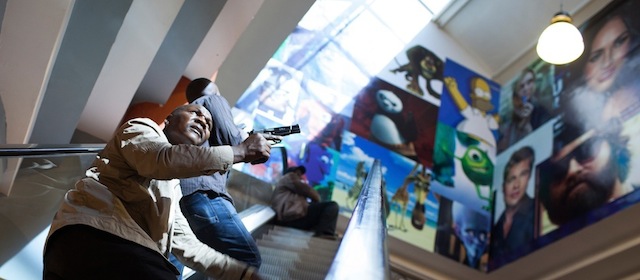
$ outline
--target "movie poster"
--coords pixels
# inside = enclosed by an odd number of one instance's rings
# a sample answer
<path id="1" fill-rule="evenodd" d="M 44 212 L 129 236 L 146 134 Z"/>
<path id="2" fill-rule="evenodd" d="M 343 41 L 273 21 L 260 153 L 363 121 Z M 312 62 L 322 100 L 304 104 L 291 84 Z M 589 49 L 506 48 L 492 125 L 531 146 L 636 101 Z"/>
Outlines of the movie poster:
<path id="1" fill-rule="evenodd" d="M 490 214 L 492 205 L 494 167 L 496 162 L 496 137 L 498 129 L 498 117 L 499 85 L 448 59 L 445 68 L 445 89 L 441 99 L 440 111 L 438 120 L 433 161 L 434 182 L 433 187 L 434 191 L 451 199 L 462 203 L 467 207 Z"/>
<path id="2" fill-rule="evenodd" d="M 536 203 L 537 195 L 535 184 L 538 164 L 551 156 L 554 119 L 545 124 L 529 134 L 516 144 L 511 146 L 498 155 L 493 179 L 495 191 L 495 195 L 490 246 L 491 250 L 489 267 L 494 268 L 523 256 L 533 250 L 533 242 L 537 235 L 538 227 L 536 223 L 537 209 Z"/>
<path id="3" fill-rule="evenodd" d="M 432 191 L 440 197 L 439 215 L 435 246 L 436 253 L 455 260 L 470 267 L 484 271 L 488 270 L 488 261 L 493 201 L 493 179 L 496 160 L 496 138 L 498 131 L 498 105 L 500 88 L 496 83 L 450 60 L 446 60 L 444 72 L 444 88 L 441 100 L 435 143 Z"/>
<path id="4" fill-rule="evenodd" d="M 559 96 L 562 83 L 556 83 L 555 71 L 556 67 L 541 60 L 538 60 L 522 70 L 516 77 L 506 84 L 502 86 L 502 90 L 500 96 L 500 107 L 499 111 L 500 121 L 497 148 L 498 146 L 498 154 L 516 143 L 546 123 L 557 114 L 559 103 Z"/>
<path id="5" fill-rule="evenodd" d="M 379 78 L 388 82 L 436 106 L 440 106 L 440 97 L 443 91 L 444 59 L 425 46 L 414 40 L 383 69 L 378 75 Z"/>
<path id="6" fill-rule="evenodd" d="M 365 179 L 375 159 L 380 159 L 382 167 L 383 184 L 386 190 L 385 196 L 388 234 L 424 250 L 433 251 L 433 246 L 437 216 L 438 203 L 433 193 L 429 192 L 430 181 L 430 172 L 421 164 L 347 131 L 343 135 L 342 149 L 336 175 L 336 182 L 333 194 L 333 200 L 340 204 L 342 215 L 349 216 L 354 208 Z"/>
<path id="7" fill-rule="evenodd" d="M 416 246 L 439 254 L 481 271 L 493 270 L 635 203 L 640 199 L 640 155 L 640 102 L 640 19 L 634 13 L 640 10 L 640 1 L 615 0 L 581 27 L 586 49 L 581 58 L 567 65 L 550 65 L 539 60 L 531 63 L 506 84 L 501 86 L 456 62 L 434 53 L 425 45 L 413 41 L 402 48 L 397 41 L 366 45 L 361 31 L 371 24 L 345 24 L 354 21 L 349 5 L 335 7 L 336 17 L 313 14 L 319 22 L 317 27 L 306 21 L 294 30 L 233 109 L 235 120 L 247 130 L 299 123 L 302 133 L 288 136 L 279 144 L 287 149 L 287 165 L 307 165 L 307 179 L 322 195 L 323 199 L 339 202 L 343 214 L 350 214 L 374 157 L 382 160 L 387 203 L 389 234 Z M 247 173 L 271 181 L 283 167 L 275 157 L 264 166 L 244 165 Z M 382 38 L 393 37 L 393 31 L 377 22 Z M 514 224 L 504 226 L 508 214 Z"/>
<path id="8" fill-rule="evenodd" d="M 380 145 L 403 156 L 407 157 L 428 167 L 432 166 L 435 127 L 438 114 L 438 107 L 400 89 L 380 79 L 373 78 L 370 83 L 356 96 L 350 130 L 356 134 Z"/>
<path id="9" fill-rule="evenodd" d="M 530 246 L 524 245 L 515 246 L 518 231 L 506 235 L 503 247 L 492 251 L 491 269 L 495 269 L 534 250 L 573 233 L 639 201 L 640 179 L 638 174 L 640 151 L 640 114 L 640 60 L 639 43 L 637 34 L 640 29 L 640 21 L 634 13 L 640 9 L 640 1 L 614 1 L 580 27 L 585 43 L 585 51 L 579 59 L 567 65 L 555 66 L 553 83 L 558 93 L 552 100 L 553 117 L 536 130 L 504 149 L 499 159 L 503 161 L 517 151 L 518 147 L 529 146 L 534 149 L 536 158 L 532 174 L 535 188 L 534 239 Z M 501 212 L 496 211 L 493 221 L 500 222 Z M 494 238 L 500 237 L 493 229 Z M 545 148 L 544 154 L 538 151 Z"/>

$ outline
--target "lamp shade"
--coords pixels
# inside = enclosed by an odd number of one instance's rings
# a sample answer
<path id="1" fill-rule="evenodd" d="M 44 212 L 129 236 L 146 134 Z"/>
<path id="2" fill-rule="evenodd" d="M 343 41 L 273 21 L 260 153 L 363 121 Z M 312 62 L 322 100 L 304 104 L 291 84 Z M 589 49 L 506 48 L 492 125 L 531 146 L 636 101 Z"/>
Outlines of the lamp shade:
<path id="1" fill-rule="evenodd" d="M 571 17 L 565 12 L 560 12 L 553 17 L 551 25 L 550 25 L 543 31 L 538 40 L 536 50 L 540 58 L 545 61 L 552 64 L 566 64 L 575 60 L 581 56 L 584 50 L 584 44 L 582 36 L 580 32 L 571 22 Z"/>

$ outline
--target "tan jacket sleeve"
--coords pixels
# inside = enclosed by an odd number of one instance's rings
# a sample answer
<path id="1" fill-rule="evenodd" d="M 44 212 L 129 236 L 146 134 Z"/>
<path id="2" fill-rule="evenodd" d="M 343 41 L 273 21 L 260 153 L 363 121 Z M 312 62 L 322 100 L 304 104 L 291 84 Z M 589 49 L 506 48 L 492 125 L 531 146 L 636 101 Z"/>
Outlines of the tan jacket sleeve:
<path id="1" fill-rule="evenodd" d="M 212 174 L 218 171 L 226 171 L 233 165 L 233 152 L 230 146 L 202 147 L 191 145 L 171 145 L 164 134 L 156 124 L 149 119 L 138 118 L 130 120 L 126 123 L 124 129 L 121 129 L 114 139 L 121 148 L 119 155 L 123 157 L 125 162 L 133 168 L 140 176 L 162 180 L 193 177 Z"/>

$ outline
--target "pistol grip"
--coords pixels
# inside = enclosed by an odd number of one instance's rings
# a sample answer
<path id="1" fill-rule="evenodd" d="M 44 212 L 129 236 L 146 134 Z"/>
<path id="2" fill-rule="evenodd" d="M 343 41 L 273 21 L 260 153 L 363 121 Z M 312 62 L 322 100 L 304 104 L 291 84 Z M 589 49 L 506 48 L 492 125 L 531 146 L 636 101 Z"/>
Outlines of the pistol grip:
<path id="1" fill-rule="evenodd" d="M 250 162 L 253 166 L 254 165 L 265 163 L 268 159 L 269 158 L 266 157 Z"/>

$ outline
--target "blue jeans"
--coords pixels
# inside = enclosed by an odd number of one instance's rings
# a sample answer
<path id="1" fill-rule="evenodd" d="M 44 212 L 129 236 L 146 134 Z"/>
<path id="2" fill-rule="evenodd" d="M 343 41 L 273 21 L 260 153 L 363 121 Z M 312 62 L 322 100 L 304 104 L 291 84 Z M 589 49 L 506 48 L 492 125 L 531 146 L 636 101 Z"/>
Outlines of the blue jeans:
<path id="1" fill-rule="evenodd" d="M 184 266 L 171 252 L 169 256 L 169 261 L 175 266 L 180 273 L 181 274 L 177 276 L 177 279 L 180 280 L 182 279 L 182 274 L 184 270 Z"/>
<path id="2" fill-rule="evenodd" d="M 189 223 L 191 228 L 199 240 L 220 252 L 257 268 L 261 266 L 261 259 L 256 242 L 244 225 L 238 215 L 236 210 L 230 201 L 222 197 L 209 195 L 203 192 L 195 192 L 195 193 L 185 196 L 180 200 L 180 206 L 183 213 Z"/>

